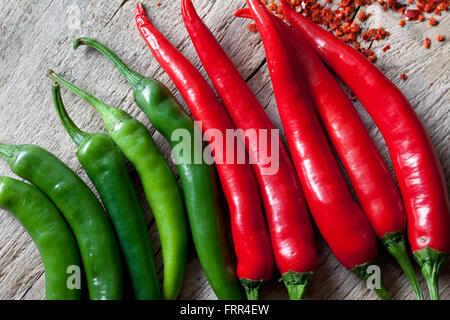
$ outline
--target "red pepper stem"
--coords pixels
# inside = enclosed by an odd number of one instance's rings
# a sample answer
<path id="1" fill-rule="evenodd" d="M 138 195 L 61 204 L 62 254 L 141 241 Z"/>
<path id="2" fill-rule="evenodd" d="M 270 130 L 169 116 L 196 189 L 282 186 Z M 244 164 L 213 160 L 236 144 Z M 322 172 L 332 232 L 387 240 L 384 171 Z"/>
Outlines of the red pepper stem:
<path id="1" fill-rule="evenodd" d="M 128 67 L 114 52 L 104 45 L 95 39 L 86 37 L 81 37 L 83 38 L 78 38 L 73 41 L 73 48 L 76 49 L 81 45 L 86 45 L 93 48 L 97 50 L 107 57 L 125 78 L 134 91 L 136 89 L 140 82 L 146 78 L 144 77 Z"/>
<path id="2" fill-rule="evenodd" d="M 425 247 L 425 248 L 414 252 L 414 258 L 422 268 L 422 273 L 428 287 L 431 300 L 439 300 L 438 279 L 441 272 L 450 254 L 440 252 L 429 247 Z"/>
<path id="3" fill-rule="evenodd" d="M 369 267 L 377 264 L 378 259 L 376 258 L 373 260 L 368 262 L 361 265 L 356 266 L 350 271 L 352 271 L 365 281 L 367 282 L 371 276 L 371 273 L 367 271 Z M 391 300 L 391 299 L 385 287 L 383 279 L 380 274 L 381 279 L 380 277 L 379 281 L 380 287 L 378 288 L 376 287 L 373 289 L 378 296 L 381 300 Z"/>
<path id="4" fill-rule="evenodd" d="M 387 251 L 394 257 L 401 267 L 405 273 L 413 289 L 418 300 L 422 300 L 424 299 L 422 291 L 416 274 L 413 266 L 407 252 L 405 241 L 404 231 L 400 231 L 386 234 L 381 240 Z"/>
<path id="5" fill-rule="evenodd" d="M 302 300 L 306 292 L 307 288 L 312 281 L 313 277 L 313 272 L 300 273 L 291 271 L 288 271 L 282 275 L 282 279 L 288 291 L 289 296 L 291 300 Z"/>
<path id="6" fill-rule="evenodd" d="M 82 89 L 55 73 L 51 70 L 48 70 L 47 75 L 48 77 L 71 91 L 79 96 L 95 108 L 99 112 L 103 119 L 108 131 L 112 131 L 116 125 L 121 123 L 123 119 L 127 116 L 124 112 L 118 109 L 109 106 L 102 102 L 86 91 Z"/>
<path id="7" fill-rule="evenodd" d="M 64 106 L 61 96 L 60 87 L 58 83 L 54 83 L 52 87 L 52 92 L 54 103 L 56 109 L 60 119 L 64 127 L 69 135 L 79 148 L 88 138 L 92 136 L 92 135 L 79 129 L 72 120 L 69 116 Z"/>
<path id="8" fill-rule="evenodd" d="M 259 290 L 263 283 L 263 280 L 252 280 L 244 278 L 240 279 L 240 281 L 245 291 L 248 300 L 258 300 L 259 298 Z"/>

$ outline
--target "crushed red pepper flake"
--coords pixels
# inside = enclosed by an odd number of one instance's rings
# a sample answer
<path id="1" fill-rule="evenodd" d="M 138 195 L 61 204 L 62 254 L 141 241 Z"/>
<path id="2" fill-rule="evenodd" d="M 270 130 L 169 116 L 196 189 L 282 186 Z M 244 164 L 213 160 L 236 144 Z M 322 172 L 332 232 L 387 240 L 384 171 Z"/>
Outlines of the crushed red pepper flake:
<path id="1" fill-rule="evenodd" d="M 373 63 L 376 62 L 377 58 L 378 57 L 374 54 L 371 55 L 366 58 L 371 62 Z"/>
<path id="2" fill-rule="evenodd" d="M 439 23 L 435 18 L 431 17 L 428 21 L 430 26 L 434 26 L 438 24 Z"/>
<path id="3" fill-rule="evenodd" d="M 358 16 L 358 20 L 361 21 L 365 21 L 368 17 L 368 16 L 365 12 L 361 11 L 362 12 L 359 12 Z"/>
<path id="4" fill-rule="evenodd" d="M 258 31 L 256 23 L 253 23 L 249 24 L 246 26 L 248 30 L 254 33 L 257 33 Z"/>
<path id="5" fill-rule="evenodd" d="M 433 14 L 437 16 L 441 15 L 443 11 L 449 11 L 450 0 L 334 0 L 339 1 L 338 6 L 334 9 L 326 7 L 326 3 L 333 3 L 333 0 L 324 0 L 324 6 L 315 0 L 287 0 L 297 11 L 317 24 L 321 25 L 325 28 L 330 30 L 341 40 L 351 45 L 366 56 L 369 61 L 375 62 L 378 59 L 373 51 L 362 48 L 360 41 L 384 40 L 390 33 L 382 27 L 374 28 L 368 30 L 357 23 L 364 21 L 372 15 L 363 11 L 363 8 L 374 3 L 381 5 L 383 10 L 387 10 L 391 9 L 402 15 L 399 25 L 401 27 L 405 26 L 405 20 L 416 20 L 423 22 L 425 19 L 423 12 Z M 284 19 L 282 7 L 277 0 L 262 0 L 263 4 L 267 6 L 272 12 L 280 18 Z M 253 23 L 246 27 L 253 32 L 258 32 L 256 25 Z M 433 26 L 439 23 L 435 18 L 431 17 L 428 20 L 429 24 Z M 431 40 L 427 38 L 424 43 L 425 48 L 429 48 Z M 391 47 L 386 45 L 383 49 L 384 53 Z M 355 16 L 357 9 L 360 9 L 359 13 Z"/>
<path id="6" fill-rule="evenodd" d="M 157 2 L 156 4 L 157 6 L 161 6 L 161 2 Z"/>
<path id="7" fill-rule="evenodd" d="M 436 38 L 437 41 L 441 42 L 445 40 L 444 36 L 440 35 L 439 34 Z"/>
<path id="8" fill-rule="evenodd" d="M 381 50 L 384 52 L 388 51 L 391 47 L 389 46 L 391 45 L 387 45 Z"/>

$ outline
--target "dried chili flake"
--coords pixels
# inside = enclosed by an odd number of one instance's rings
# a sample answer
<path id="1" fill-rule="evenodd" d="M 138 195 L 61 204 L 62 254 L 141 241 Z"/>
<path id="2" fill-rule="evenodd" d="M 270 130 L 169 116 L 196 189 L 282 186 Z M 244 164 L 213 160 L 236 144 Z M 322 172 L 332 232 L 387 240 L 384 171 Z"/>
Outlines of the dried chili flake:
<path id="1" fill-rule="evenodd" d="M 439 4 L 436 8 L 439 10 L 443 11 L 447 11 L 449 6 L 448 1 L 445 3 L 443 2 Z"/>
<path id="2" fill-rule="evenodd" d="M 423 9 L 424 12 L 429 13 L 433 11 L 433 9 L 431 5 L 430 4 L 426 4 Z"/>
<path id="3" fill-rule="evenodd" d="M 378 57 L 374 54 L 372 55 L 370 55 L 367 59 L 371 62 L 373 63 L 376 62 L 377 58 Z"/>
<path id="4" fill-rule="evenodd" d="M 425 38 L 424 45 L 425 48 L 428 49 L 430 47 L 431 41 L 429 38 Z"/>
<path id="5" fill-rule="evenodd" d="M 421 10 L 416 7 L 418 6 L 412 6 L 408 8 L 406 8 L 406 9 L 403 17 L 408 20 L 417 20 L 421 13 Z"/>
<path id="6" fill-rule="evenodd" d="M 372 39 L 373 35 L 370 30 L 366 31 L 362 34 L 362 39 L 367 42 L 368 42 Z"/>
<path id="7" fill-rule="evenodd" d="M 395 7 L 397 5 L 398 1 L 396 0 L 387 0 L 387 5 L 390 7 Z"/>
<path id="8" fill-rule="evenodd" d="M 269 4 L 268 9 L 272 11 L 276 11 L 277 7 L 277 5 L 273 2 Z"/>
<path id="9" fill-rule="evenodd" d="M 368 16 L 365 12 L 361 11 L 360 13 L 359 11 L 358 17 L 359 21 L 365 21 L 368 17 Z"/>
<path id="10" fill-rule="evenodd" d="M 400 79 L 405 80 L 409 79 L 407 78 L 409 77 L 405 74 L 400 74 Z"/>
<path id="11" fill-rule="evenodd" d="M 276 9 L 276 11 L 275 9 L 276 14 L 282 14 L 283 12 L 282 6 L 283 5 L 279 4 Z"/>
<path id="12" fill-rule="evenodd" d="M 445 37 L 441 35 L 438 35 L 436 38 L 437 41 L 441 42 L 445 40 Z"/>
<path id="13" fill-rule="evenodd" d="M 390 33 L 381 27 L 380 27 L 376 30 L 376 34 L 374 36 L 374 40 L 381 40 L 385 38 L 386 36 L 390 34 Z"/>
<path id="14" fill-rule="evenodd" d="M 257 33 L 258 31 L 256 23 L 250 23 L 252 24 L 248 24 L 246 27 L 248 30 L 254 33 Z"/>
<path id="15" fill-rule="evenodd" d="M 352 45 L 356 49 L 361 52 L 372 62 L 376 61 L 377 57 L 373 52 L 361 48 L 360 41 L 383 40 L 390 34 L 383 28 L 372 29 L 368 30 L 354 21 L 364 21 L 372 15 L 363 11 L 365 6 L 377 3 L 381 5 L 383 10 L 393 10 L 403 15 L 399 23 L 400 28 L 406 25 L 405 20 L 415 20 L 424 21 L 423 12 L 431 13 L 437 16 L 441 15 L 443 11 L 448 11 L 450 0 L 339 0 L 336 6 L 324 8 L 325 3 L 333 3 L 333 0 L 325 0 L 320 3 L 316 0 L 287 0 L 297 11 L 317 24 L 321 25 L 329 29 L 341 40 Z M 282 8 L 279 0 L 261 0 L 272 12 L 280 18 L 284 19 Z M 429 24 L 433 26 L 439 23 L 435 18 L 431 17 L 428 20 Z M 253 32 L 257 32 L 256 25 L 250 24 L 247 28 Z M 431 41 L 427 38 L 424 45 L 427 49 L 430 45 Z M 390 46 L 386 46 L 382 49 L 385 52 L 390 49 Z M 359 13 L 355 16 L 356 9 L 361 9 Z"/>
<path id="16" fill-rule="evenodd" d="M 434 26 L 438 24 L 439 23 L 435 18 L 431 17 L 428 21 L 430 26 Z"/>

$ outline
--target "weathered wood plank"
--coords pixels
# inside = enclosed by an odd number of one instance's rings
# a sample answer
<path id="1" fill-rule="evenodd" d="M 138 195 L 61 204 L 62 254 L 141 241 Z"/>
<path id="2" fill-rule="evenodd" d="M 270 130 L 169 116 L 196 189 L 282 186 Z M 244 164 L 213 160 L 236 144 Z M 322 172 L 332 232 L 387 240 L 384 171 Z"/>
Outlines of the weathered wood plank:
<path id="1" fill-rule="evenodd" d="M 145 123 L 154 132 L 144 114 L 135 107 L 130 89 L 108 61 L 92 50 L 81 48 L 74 52 L 71 48 L 71 41 L 78 36 L 95 37 L 115 50 L 131 67 L 144 74 L 160 79 L 182 100 L 169 79 L 152 57 L 136 30 L 133 18 L 134 1 L 121 0 L 101 2 L 34 0 L 25 2 L 4 2 L 0 15 L 0 74 L 0 126 L 2 130 L 0 141 L 12 143 L 36 143 L 53 152 L 79 174 L 92 187 L 75 156 L 76 148 L 61 126 L 51 101 L 51 82 L 45 78 L 45 69 L 51 68 L 92 92 L 100 99 L 113 106 L 118 106 Z M 448 148 L 449 125 L 448 106 L 450 101 L 449 78 L 450 42 L 441 43 L 433 42 L 429 50 L 423 49 L 422 42 L 425 35 L 434 40 L 437 32 L 449 37 L 450 17 L 444 13 L 438 26 L 431 28 L 425 23 L 410 23 L 404 28 L 397 27 L 398 15 L 380 10 L 375 4 L 366 10 L 374 15 L 365 23 L 372 27 L 378 27 L 382 18 L 382 25 L 392 33 L 386 40 L 372 44 L 379 58 L 377 64 L 403 91 L 410 100 L 422 120 L 437 150 L 447 176 L 450 170 Z M 196 0 L 195 5 L 200 15 L 218 38 L 245 79 L 254 74 L 248 82 L 276 126 L 282 129 L 276 109 L 260 39 L 245 29 L 246 20 L 233 18 L 232 13 L 245 5 L 245 0 L 216 1 Z M 10 215 L 0 214 L 0 299 L 43 299 L 45 295 L 45 284 L 42 265 L 37 250 L 24 230 Z M 377 299 L 360 280 L 339 265 L 322 239 L 317 235 L 320 253 L 320 266 L 307 298 L 315 299 Z M 163 1 L 159 8 L 154 1 L 144 1 L 148 14 L 158 28 L 206 75 L 183 26 L 179 10 L 179 1 Z M 180 299 L 215 299 L 192 248 L 185 282 Z M 91 131 L 105 131 L 100 117 L 85 103 L 67 91 L 63 91 L 63 97 L 70 114 L 81 128 Z M 398 266 L 383 251 L 381 259 L 386 285 L 396 299 L 415 299 Z M 162 270 L 162 262 L 157 231 L 144 197 L 135 172 L 132 172 L 143 205 L 147 214 L 158 270 Z M 357 102 L 356 107 L 385 160 L 390 164 L 389 157 L 380 134 L 361 106 Z M 277 281 L 278 274 L 263 290 L 262 299 L 287 299 L 286 291 Z M 450 266 L 442 274 L 441 291 L 443 299 L 450 299 Z M 156 131 L 153 136 L 164 153 L 169 158 L 169 146 Z M 0 164 L 0 175 L 13 176 L 3 161 Z M 399 80 L 399 73 L 406 73 L 409 77 L 407 81 Z M 388 43 L 392 49 L 383 54 L 381 50 Z M 81 18 L 78 25 L 77 14 Z"/>

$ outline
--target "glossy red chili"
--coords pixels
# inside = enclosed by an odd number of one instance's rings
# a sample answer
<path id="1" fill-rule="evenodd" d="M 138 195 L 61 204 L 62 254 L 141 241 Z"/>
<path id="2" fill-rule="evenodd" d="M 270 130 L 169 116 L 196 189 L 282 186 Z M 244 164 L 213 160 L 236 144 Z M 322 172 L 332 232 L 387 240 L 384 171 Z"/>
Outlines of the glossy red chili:
<path id="1" fill-rule="evenodd" d="M 345 82 L 367 110 L 382 134 L 389 150 L 395 172 L 406 209 L 408 238 L 416 261 L 420 264 L 430 290 L 430 294 L 433 299 L 438 299 L 437 281 L 438 275 L 450 253 L 450 220 L 449 201 L 442 169 L 435 151 L 424 128 L 409 102 L 397 87 L 377 68 L 358 52 L 292 9 L 286 1 L 282 1 L 285 15 L 292 26 L 304 35 L 331 69 Z"/>
<path id="2" fill-rule="evenodd" d="M 298 278 L 304 278 L 304 274 L 313 272 L 317 265 L 317 254 L 314 242 L 312 226 L 306 205 L 296 173 L 282 139 L 278 136 L 276 138 L 279 145 L 278 154 L 278 170 L 272 174 L 267 174 L 268 165 L 258 161 L 253 165 L 260 187 L 269 226 L 276 263 L 281 273 L 290 275 L 284 278 L 288 287 L 293 285 L 295 272 Z M 262 146 L 259 139 L 251 139 L 246 136 L 246 147 L 251 158 L 258 159 L 261 152 L 260 148 L 267 147 L 267 150 L 272 150 L 272 132 L 275 128 L 258 101 L 248 86 L 216 39 L 197 14 L 191 0 L 182 0 L 182 14 L 185 25 L 202 63 L 227 110 L 236 126 L 244 130 L 256 129 L 258 133 L 265 129 L 268 137 Z"/>
<path id="3" fill-rule="evenodd" d="M 226 159 L 226 144 L 224 140 L 223 148 L 216 146 L 213 151 L 220 179 L 230 210 L 233 239 L 238 259 L 238 275 L 243 281 L 243 285 L 253 294 L 258 281 L 271 279 L 273 271 L 273 261 L 270 243 L 262 211 L 261 201 L 255 177 L 250 164 L 236 164 L 234 159 Z M 213 90 L 199 72 L 150 22 L 142 6 L 138 3 L 135 16 L 137 25 L 140 32 L 156 59 L 168 74 L 180 92 L 196 120 L 202 121 L 202 129 L 208 141 L 219 138 L 211 135 L 212 130 L 218 130 L 225 138 L 227 130 L 235 128 L 228 114 L 217 98 Z M 236 155 L 239 140 L 234 145 Z M 257 282 L 250 282 L 246 280 L 252 280 Z M 224 159 L 218 162 L 217 159 Z"/>
<path id="4" fill-rule="evenodd" d="M 406 225 L 406 216 L 402 200 L 396 185 L 376 147 L 371 139 L 351 102 L 336 80 L 323 63 L 303 36 L 280 19 L 273 19 L 281 29 L 289 42 L 290 48 L 296 55 L 298 64 L 302 68 L 305 80 L 322 123 L 338 154 L 347 172 L 358 199 L 360 205 L 367 216 L 376 234 L 382 241 L 387 250 L 395 257 L 405 272 L 419 300 L 424 298 L 416 275 L 407 252 L 404 233 Z M 236 11 L 235 15 L 241 17 L 252 18 L 250 10 L 245 8 Z"/>
<path id="5" fill-rule="evenodd" d="M 315 111 L 306 85 L 302 77 L 303 71 L 296 62 L 296 56 L 289 46 L 279 25 L 273 21 L 272 15 L 260 0 L 246 0 L 249 6 L 260 33 L 266 54 L 269 71 L 280 117 L 285 129 L 287 139 L 307 202 L 313 217 L 321 233 L 336 257 L 346 268 L 353 269 L 360 275 L 367 278 L 366 269 L 377 258 L 377 246 L 375 237 L 368 220 L 353 199 L 334 157 Z M 375 291 L 383 298 L 388 298 L 384 288 Z"/>

